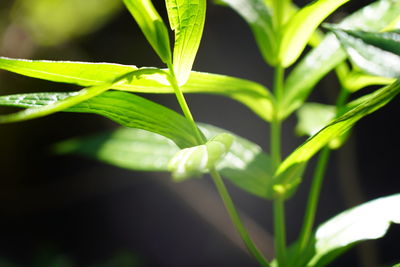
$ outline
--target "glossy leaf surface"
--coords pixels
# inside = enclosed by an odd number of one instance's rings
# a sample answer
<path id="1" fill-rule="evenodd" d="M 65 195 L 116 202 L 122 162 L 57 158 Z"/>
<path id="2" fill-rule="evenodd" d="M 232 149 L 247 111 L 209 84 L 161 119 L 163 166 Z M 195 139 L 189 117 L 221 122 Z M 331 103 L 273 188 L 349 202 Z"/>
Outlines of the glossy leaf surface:
<path id="1" fill-rule="evenodd" d="M 351 61 L 363 70 L 370 74 L 380 76 L 391 78 L 395 78 L 400 77 L 400 31 L 387 32 L 379 33 L 359 31 L 342 30 L 335 27 L 330 27 L 330 28 L 338 38 L 345 49 Z"/>
<path id="2" fill-rule="evenodd" d="M 287 67 L 294 63 L 300 55 L 306 46 L 314 32 L 324 19 L 332 13 L 339 7 L 350 0 L 319 0 L 311 3 L 300 10 L 291 18 L 285 26 L 279 52 L 279 59 L 283 67 Z"/>
<path id="3" fill-rule="evenodd" d="M 151 0 L 122 0 L 136 21 L 143 32 L 145 36 L 153 48 L 164 63 L 168 64 L 172 62 L 168 29 L 167 28 L 162 19 L 152 4 Z"/>
<path id="4" fill-rule="evenodd" d="M 94 86 L 112 82 L 121 77 L 126 77 L 138 70 L 140 71 L 123 83 L 115 84 L 111 88 L 122 90 L 144 93 L 174 93 L 166 77 L 166 71 L 150 68 L 143 68 L 139 69 L 135 66 L 115 64 L 103 63 L 67 62 L 63 61 L 35 61 L 0 57 L 0 68 L 27 76 L 58 82 L 77 84 L 83 86 Z M 272 117 L 273 101 L 270 93 L 265 87 L 258 83 L 243 79 L 222 75 L 198 72 L 192 72 L 189 81 L 181 88 L 184 93 L 198 93 L 217 94 L 226 96 L 236 100 L 247 106 L 263 119 L 269 121 Z"/>
<path id="5" fill-rule="evenodd" d="M 300 107 L 317 83 L 329 72 L 346 59 L 346 54 L 341 47 L 339 42 L 333 34 L 328 34 L 320 45 L 308 53 L 293 70 L 289 75 L 286 82 L 282 102 L 282 108 L 279 112 L 279 118 L 285 118 L 295 110 Z M 398 17 L 400 13 L 400 2 L 396 0 L 381 0 L 373 3 L 355 12 L 344 19 L 338 26 L 348 29 L 360 29 L 372 31 L 378 31 L 384 28 Z"/>
<path id="6" fill-rule="evenodd" d="M 171 28 L 175 33 L 175 37 L 173 57 L 173 67 L 179 85 L 185 84 L 189 77 L 196 54 L 199 47 L 204 27 L 206 10 L 206 0 L 166 0 L 168 15 Z"/>
<path id="7" fill-rule="evenodd" d="M 272 65 L 276 64 L 277 51 L 277 47 L 275 35 L 273 27 L 271 10 L 267 5 L 264 0 L 223 0 L 218 1 L 227 5 L 237 12 L 249 25 L 252 31 L 256 41 L 259 49 L 265 61 Z"/>
<path id="8" fill-rule="evenodd" d="M 89 99 L 63 111 L 71 112 L 90 113 L 101 115 L 110 119 L 124 126 L 142 129 L 162 135 L 174 141 L 178 146 L 183 148 L 198 145 L 190 123 L 182 116 L 174 111 L 141 97 L 129 93 L 114 91 L 110 91 Z M 75 93 L 36 93 L 28 94 L 4 96 L 0 97 L 0 105 L 6 106 L 13 106 L 29 108 L 41 107 L 52 104 L 56 101 L 63 101 Z"/>
<path id="9" fill-rule="evenodd" d="M 358 105 L 351 109 L 341 116 L 334 120 L 317 133 L 310 138 L 291 154 L 287 157 L 278 169 L 278 174 L 297 164 L 301 164 L 307 161 L 319 150 L 332 140 L 348 132 L 357 121 L 385 105 L 400 92 L 400 82 L 398 79 L 396 82 L 373 93 L 362 99 L 362 101 Z"/>
<path id="10" fill-rule="evenodd" d="M 382 238 L 388 230 L 391 223 L 400 223 L 400 194 L 397 194 L 380 198 L 370 201 L 341 213 L 318 227 L 316 234 L 316 254 L 307 266 L 323 266 L 336 257 L 351 245 L 357 242 L 365 240 Z M 325 255 L 334 253 L 338 249 L 340 253 L 336 253 L 333 257 L 331 256 L 329 260 L 323 259 Z"/>

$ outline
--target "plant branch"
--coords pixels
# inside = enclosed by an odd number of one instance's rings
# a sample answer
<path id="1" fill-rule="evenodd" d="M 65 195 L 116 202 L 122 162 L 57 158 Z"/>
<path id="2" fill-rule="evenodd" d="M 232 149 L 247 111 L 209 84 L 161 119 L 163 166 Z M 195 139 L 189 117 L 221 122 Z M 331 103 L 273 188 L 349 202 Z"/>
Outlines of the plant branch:
<path id="1" fill-rule="evenodd" d="M 197 141 L 201 144 L 202 144 L 206 141 L 197 126 L 192 115 L 185 98 L 177 82 L 177 81 L 173 68 L 171 64 L 168 64 L 168 69 L 169 67 L 170 74 L 168 75 L 170 83 L 174 90 L 176 97 L 184 115 L 190 122 L 195 133 Z"/>
<path id="2" fill-rule="evenodd" d="M 328 146 L 327 146 L 322 149 L 320 154 L 313 178 L 308 200 L 307 206 L 304 218 L 302 229 L 299 240 L 299 255 L 303 252 L 307 245 L 310 239 L 310 237 L 314 223 L 315 216 L 321 188 L 322 183 L 329 158 L 330 154 L 330 150 Z"/>
<path id="3" fill-rule="evenodd" d="M 214 169 L 210 170 L 210 174 L 223 201 L 224 204 L 235 227 L 246 246 L 248 250 L 255 259 L 259 262 L 261 266 L 265 267 L 269 267 L 270 265 L 269 263 L 261 253 L 256 246 L 249 235 L 239 216 L 234 204 L 223 182 L 221 177 L 218 172 Z"/>

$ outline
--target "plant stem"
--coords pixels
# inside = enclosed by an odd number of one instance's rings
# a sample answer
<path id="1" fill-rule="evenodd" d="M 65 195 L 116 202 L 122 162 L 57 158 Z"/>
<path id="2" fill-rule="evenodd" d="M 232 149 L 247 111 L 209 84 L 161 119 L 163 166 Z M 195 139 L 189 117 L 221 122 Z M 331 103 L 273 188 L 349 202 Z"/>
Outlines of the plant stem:
<path id="1" fill-rule="evenodd" d="M 330 154 L 330 148 L 327 146 L 322 149 L 319 156 L 312 183 L 309 196 L 305 215 L 302 228 L 299 239 L 299 250 L 298 255 L 299 257 L 306 247 L 308 242 L 309 242 L 314 222 L 316 211 L 320 193 L 325 171 L 329 160 Z M 343 86 L 338 97 L 336 103 L 337 112 L 336 117 L 340 116 L 342 112 L 343 107 L 348 99 L 350 92 L 345 88 Z"/>
<path id="2" fill-rule="evenodd" d="M 303 223 L 302 229 L 299 240 L 299 256 L 306 247 L 309 241 L 313 226 L 317 207 L 319 197 L 322 183 L 330 154 L 330 150 L 328 146 L 327 146 L 322 149 L 320 154 L 314 175 L 309 195 L 307 207 Z"/>
<path id="3" fill-rule="evenodd" d="M 247 231 L 240 218 L 233 202 L 218 172 L 214 168 L 210 172 L 212 178 L 222 199 L 224 204 L 235 227 L 246 246 L 248 250 L 255 259 L 259 262 L 261 266 L 266 267 L 271 266 L 258 249 L 252 240 Z"/>
<path id="4" fill-rule="evenodd" d="M 277 258 L 280 267 L 285 266 L 286 256 L 286 239 L 285 220 L 284 199 L 280 197 L 276 199 L 275 198 L 273 205 L 274 228 L 275 238 L 275 246 Z"/>
<path id="5" fill-rule="evenodd" d="M 284 68 L 280 66 L 275 67 L 274 82 L 274 92 L 276 101 L 275 104 L 275 110 L 273 119 L 271 123 L 271 154 L 273 165 L 275 170 L 279 167 L 281 160 L 281 121 L 279 117 L 280 103 L 282 98 L 284 81 Z M 273 207 L 274 226 L 275 242 L 275 246 L 277 258 L 279 266 L 284 266 L 286 259 L 286 244 L 285 217 L 284 200 L 280 195 L 274 200 Z"/>
<path id="6" fill-rule="evenodd" d="M 248 250 L 260 264 L 261 266 L 266 267 L 270 267 L 270 264 L 268 262 L 260 252 L 252 240 L 242 222 L 239 216 L 232 200 L 225 186 L 219 173 L 214 168 L 210 170 L 210 174 L 214 182 L 221 197 L 226 208 L 235 227 L 246 246 Z M 203 143 L 206 141 L 195 123 L 192 115 L 186 101 L 184 96 L 177 82 L 172 65 L 168 63 L 168 67 L 170 71 L 170 83 L 173 88 L 178 101 L 185 116 L 191 123 L 196 133 L 196 137 L 199 143 Z"/>
<path id="7" fill-rule="evenodd" d="M 273 118 L 271 124 L 271 141 L 270 139 L 272 161 L 274 165 L 274 169 L 278 167 L 281 161 L 281 136 L 280 138 L 281 132 L 281 122 L 279 118 L 280 101 L 282 97 L 283 91 L 284 69 L 279 66 L 275 68 L 274 81 L 274 92 L 276 101 L 275 104 L 275 110 Z"/>
<path id="8" fill-rule="evenodd" d="M 174 90 L 176 97 L 184 115 L 189 121 L 191 124 L 196 136 L 197 141 L 201 144 L 202 144 L 206 141 L 197 126 L 192 115 L 185 98 L 177 82 L 175 74 L 172 65 L 168 64 L 168 67 L 170 72 L 169 79 L 170 83 Z"/>

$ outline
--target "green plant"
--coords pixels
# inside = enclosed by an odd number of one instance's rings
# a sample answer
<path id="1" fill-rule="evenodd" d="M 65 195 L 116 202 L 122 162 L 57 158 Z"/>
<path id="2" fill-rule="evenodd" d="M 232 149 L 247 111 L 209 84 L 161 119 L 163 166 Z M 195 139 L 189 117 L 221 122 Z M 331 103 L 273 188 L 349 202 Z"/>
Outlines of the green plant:
<path id="1" fill-rule="evenodd" d="M 222 75 L 191 71 L 200 42 L 205 20 L 206 0 L 166 0 L 169 22 L 175 37 L 172 51 L 167 27 L 150 0 L 123 0 L 166 69 L 142 68 L 118 64 L 25 60 L 0 57 L 0 68 L 24 75 L 56 82 L 75 84 L 86 87 L 80 91 L 67 93 L 36 93 L 0 96 L 0 105 L 27 108 L 19 112 L 0 116 L 0 122 L 5 123 L 21 121 L 41 117 L 60 111 L 100 114 L 128 127 L 118 130 L 112 135 L 67 141 L 58 145 L 57 150 L 61 153 L 83 153 L 115 165 L 136 170 L 151 171 L 170 171 L 177 182 L 206 174 L 210 174 L 239 233 L 251 254 L 263 266 L 324 266 L 357 242 L 384 236 L 390 222 L 400 223 L 398 211 L 400 195 L 389 196 L 366 203 L 341 214 L 314 230 L 314 221 L 321 185 L 331 149 L 339 148 L 346 140 L 350 130 L 358 120 L 384 106 L 400 92 L 400 33 L 398 29 L 400 18 L 400 3 L 396 0 L 383 0 L 377 1 L 352 14 L 336 25 L 325 25 L 332 32 L 325 35 L 317 29 L 323 20 L 349 0 L 317 0 L 300 9 L 288 0 L 222 0 L 217 3 L 233 8 L 247 21 L 253 32 L 263 58 L 275 71 L 273 93 L 262 85 L 248 80 Z M 210 125 L 196 123 L 186 102 L 184 93 L 200 93 L 219 94 L 240 101 L 271 126 L 270 153 L 265 152 L 257 145 L 234 134 Z M 249 193 L 273 201 L 276 260 L 269 261 L 259 252 L 241 221 L 222 179 L 221 175 Z M 284 204 L 297 190 L 308 161 L 321 150 L 315 171 L 299 240 L 287 248 Z M 336 104 L 332 106 L 305 102 L 315 85 L 331 70 L 336 71 L 341 87 Z M 281 125 L 296 109 L 299 117 L 298 131 L 311 137 L 283 160 L 281 154 Z M 131 93 L 171 93 L 175 94 L 184 115 Z M 370 93 L 349 102 L 350 95 L 369 85 L 386 85 Z M 307 44 L 316 47 L 300 58 Z M 287 69 L 292 66 L 292 70 L 286 75 Z"/>

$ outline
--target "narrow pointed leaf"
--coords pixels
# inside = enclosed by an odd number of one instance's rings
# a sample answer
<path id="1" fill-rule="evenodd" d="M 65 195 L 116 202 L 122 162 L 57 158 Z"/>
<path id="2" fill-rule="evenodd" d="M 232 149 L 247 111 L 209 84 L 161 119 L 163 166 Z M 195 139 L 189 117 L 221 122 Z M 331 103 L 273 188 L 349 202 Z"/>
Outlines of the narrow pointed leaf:
<path id="1" fill-rule="evenodd" d="M 234 10 L 247 22 L 250 27 L 252 31 L 256 41 L 259 49 L 265 61 L 271 65 L 276 65 L 277 45 L 272 22 L 272 16 L 270 8 L 266 4 L 264 0 L 222 0 L 219 2 L 226 4 Z"/>
<path id="2" fill-rule="evenodd" d="M 87 113 L 97 114 L 108 118 L 124 126 L 142 129 L 162 135 L 174 141 L 178 146 L 183 148 L 198 145 L 190 123 L 184 117 L 172 110 L 141 97 L 129 93 L 114 91 L 109 91 L 68 108 L 62 111 L 70 112 Z M 37 108 L 52 104 L 56 101 L 62 101 L 77 93 L 34 93 L 32 94 L 25 94 L 5 96 L 0 97 L 0 105 L 7 106 L 14 106 L 28 108 Z"/>
<path id="3" fill-rule="evenodd" d="M 342 30 L 335 27 L 330 27 L 330 28 L 338 38 L 345 49 L 351 61 L 363 70 L 370 74 L 390 78 L 395 78 L 400 77 L 400 31 L 377 33 L 361 31 Z"/>
<path id="4" fill-rule="evenodd" d="M 111 88 L 116 89 L 144 93 L 174 93 L 166 77 L 166 71 L 150 68 L 143 68 L 139 69 L 134 66 L 104 63 L 93 63 L 77 62 L 28 60 L 0 57 L 0 68 L 27 76 L 58 82 L 70 83 L 85 86 L 94 86 L 112 82 L 121 77 L 126 77 L 135 72 L 141 74 L 125 82 L 114 84 Z M 268 121 L 272 119 L 272 111 L 273 107 L 271 94 L 265 87 L 255 82 L 223 75 L 197 72 L 192 72 L 189 81 L 181 88 L 184 93 L 198 93 L 217 94 L 226 96 L 236 100 L 247 106 L 262 118 Z"/>
<path id="5" fill-rule="evenodd" d="M 351 72 L 350 72 L 344 77 L 343 84 L 344 87 L 351 92 L 355 92 L 359 90 L 368 86 L 375 85 L 387 85 L 392 83 L 395 82 L 395 79 L 391 78 L 380 77 L 380 76 L 369 75 L 361 71 L 353 71 Z"/>
<path id="6" fill-rule="evenodd" d="M 173 65 L 175 74 L 179 85 L 185 84 L 189 77 L 196 54 L 199 47 L 204 27 L 206 10 L 206 0 L 166 0 L 167 10 L 171 28 L 175 33 L 175 37 L 173 57 Z"/>
<path id="7" fill-rule="evenodd" d="M 316 234 L 316 243 L 315 247 L 316 251 L 315 255 L 307 266 L 324 266 L 355 243 L 365 240 L 376 239 L 383 237 L 388 230 L 391 223 L 395 223 L 400 224 L 400 194 L 396 194 L 390 196 L 379 198 L 360 205 L 341 213 L 318 227 Z M 334 253 L 328 260 L 324 259 L 324 256 Z M 338 250 L 339 254 L 334 252 Z"/>
<path id="8" fill-rule="evenodd" d="M 285 84 L 285 92 L 282 101 L 282 108 L 279 112 L 279 117 L 283 119 L 290 115 L 293 111 L 300 107 L 315 86 L 323 77 L 346 59 L 346 54 L 341 47 L 339 42 L 332 33 L 327 35 L 320 45 L 308 53 L 293 70 L 289 75 Z M 372 31 L 380 31 L 388 25 L 398 17 L 400 13 L 400 2 L 396 0 L 379 0 L 355 12 L 346 18 L 338 25 L 343 28 L 350 29 L 360 29 Z"/>
<path id="9" fill-rule="evenodd" d="M 278 170 L 278 174 L 284 171 L 294 165 L 308 161 L 313 155 L 332 140 L 348 132 L 358 120 L 380 108 L 386 104 L 400 92 L 400 82 L 398 79 L 396 82 L 377 91 L 367 97 L 366 96 L 360 104 L 351 109 L 341 116 L 334 120 L 317 133 L 310 138 L 285 159 Z"/>
<path id="10" fill-rule="evenodd" d="M 279 58 L 282 66 L 287 67 L 294 63 L 306 46 L 314 32 L 324 19 L 332 13 L 339 7 L 350 0 L 319 0 L 311 3 L 300 10 L 293 16 L 285 26 L 279 52 Z"/>
<path id="11" fill-rule="evenodd" d="M 152 4 L 151 0 L 124 0 L 124 3 L 132 15 L 135 19 L 147 39 L 153 48 L 164 63 L 170 64 L 172 59 L 171 56 L 171 51 L 168 30 L 162 19 Z"/>
<path id="12" fill-rule="evenodd" d="M 60 153 L 74 153 L 98 159 L 102 161 L 116 166 L 133 170 L 156 171 L 168 171 L 168 163 L 179 150 L 177 146 L 168 139 L 157 134 L 138 129 L 128 128 L 122 128 L 110 133 L 107 133 L 85 138 L 74 139 L 62 142 L 55 149 Z M 263 198 L 271 199 L 273 171 L 270 158 L 267 154 L 263 152 L 259 146 L 245 139 L 231 133 L 230 134 L 234 136 L 234 140 L 228 153 L 216 167 L 221 174 L 240 188 L 250 193 Z M 228 131 L 210 125 L 200 124 L 200 128 L 208 140 L 217 135 Z"/>
<path id="13" fill-rule="evenodd" d="M 104 92 L 109 89 L 113 85 L 109 84 L 101 85 L 83 89 L 78 92 L 72 93 L 67 97 L 63 99 L 57 99 L 57 101 L 53 101 L 45 106 L 41 106 L 33 107 L 14 113 L 6 115 L 0 115 L 0 123 L 6 123 L 22 121 L 41 117 L 49 115 L 66 109 L 82 102 L 98 95 Z"/>

